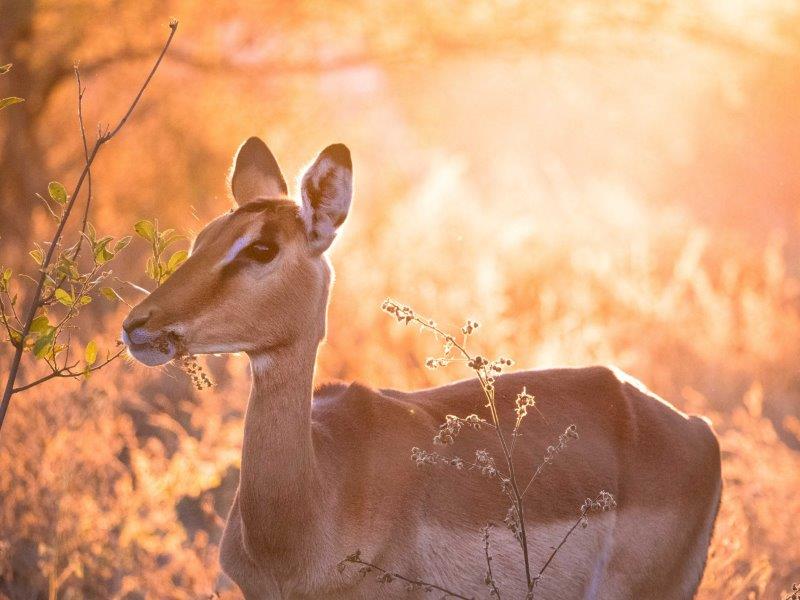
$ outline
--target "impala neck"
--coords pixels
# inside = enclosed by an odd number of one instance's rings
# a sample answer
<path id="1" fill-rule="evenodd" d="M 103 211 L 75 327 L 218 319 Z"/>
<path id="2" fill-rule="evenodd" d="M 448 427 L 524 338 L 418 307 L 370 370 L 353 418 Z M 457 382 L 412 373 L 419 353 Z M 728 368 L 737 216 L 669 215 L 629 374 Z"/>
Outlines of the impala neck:
<path id="1" fill-rule="evenodd" d="M 313 444 L 311 424 L 312 381 L 318 342 L 305 341 L 291 344 L 265 354 L 251 356 L 252 387 L 245 419 L 239 494 L 238 498 L 246 548 L 255 557 L 267 554 L 284 554 L 298 550 L 303 541 L 298 531 L 313 531 L 314 516 L 324 509 L 321 498 L 319 472 Z"/>

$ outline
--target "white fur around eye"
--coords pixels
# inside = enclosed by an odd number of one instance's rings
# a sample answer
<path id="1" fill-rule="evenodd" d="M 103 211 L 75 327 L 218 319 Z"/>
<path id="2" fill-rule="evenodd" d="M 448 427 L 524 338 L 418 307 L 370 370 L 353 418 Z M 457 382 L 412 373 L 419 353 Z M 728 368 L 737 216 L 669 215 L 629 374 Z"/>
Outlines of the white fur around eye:
<path id="1" fill-rule="evenodd" d="M 248 232 L 236 239 L 224 256 L 217 265 L 218 268 L 222 268 L 234 260 L 242 250 L 255 240 L 256 236 L 254 232 Z"/>

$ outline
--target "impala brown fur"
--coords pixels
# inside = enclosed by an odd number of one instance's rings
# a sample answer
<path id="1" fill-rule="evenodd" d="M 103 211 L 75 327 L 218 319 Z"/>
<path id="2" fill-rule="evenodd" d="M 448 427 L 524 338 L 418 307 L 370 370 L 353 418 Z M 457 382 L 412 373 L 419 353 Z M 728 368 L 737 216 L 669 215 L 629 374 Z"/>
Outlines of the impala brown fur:
<path id="1" fill-rule="evenodd" d="M 249 599 L 296 598 L 408 598 L 424 592 L 406 592 L 403 586 L 380 586 L 373 578 L 336 570 L 337 563 L 357 548 L 374 563 L 478 597 L 486 596 L 481 525 L 502 518 L 507 504 L 499 489 L 472 473 L 416 467 L 409 449 L 430 439 L 447 414 L 483 413 L 486 398 L 475 380 L 409 393 L 357 385 L 329 385 L 314 393 L 312 385 L 317 349 L 324 336 L 331 270 L 325 255 L 349 209 L 352 181 L 350 154 L 342 144 L 326 148 L 303 176 L 299 203 L 286 198 L 286 184 L 271 153 L 261 141 L 253 137 L 239 149 L 230 183 L 239 208 L 216 219 L 199 234 L 189 260 L 164 284 L 132 310 L 124 325 L 124 338 L 134 356 L 151 365 L 167 362 L 179 353 L 246 352 L 251 360 L 252 386 L 244 426 L 240 482 L 221 543 L 220 563 Z M 598 515 L 564 545 L 536 590 L 537 598 L 691 599 L 701 578 L 720 495 L 720 454 L 716 439 L 706 421 L 681 413 L 625 375 L 605 367 L 517 372 L 497 378 L 497 402 L 506 423 L 513 423 L 513 400 L 523 387 L 535 395 L 542 418 L 527 418 L 514 457 L 520 473 L 530 472 L 540 462 L 548 444 L 569 424 L 575 423 L 582 437 L 546 469 L 525 499 L 532 565 L 541 565 L 564 534 L 584 499 L 602 488 L 615 494 L 618 510 Z M 508 598 L 525 598 L 525 583 L 516 539 L 498 526 L 493 535 L 495 578 Z M 458 453 L 464 457 L 482 447 L 500 456 L 493 432 L 468 430 L 459 437 Z"/>

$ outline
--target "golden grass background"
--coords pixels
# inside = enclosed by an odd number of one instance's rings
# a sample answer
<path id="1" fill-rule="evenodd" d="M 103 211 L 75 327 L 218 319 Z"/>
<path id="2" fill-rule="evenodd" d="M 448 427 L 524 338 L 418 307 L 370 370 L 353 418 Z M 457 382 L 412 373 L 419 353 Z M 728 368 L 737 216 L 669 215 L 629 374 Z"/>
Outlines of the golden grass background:
<path id="1" fill-rule="evenodd" d="M 239 4 L 73 2 L 5 2 L 0 62 L 15 62 L 14 76 L 0 85 L 28 101 L 0 113 L 2 263 L 31 268 L 25 249 L 48 233 L 49 223 L 27 191 L 55 179 L 71 183 L 81 163 L 72 80 L 49 75 L 80 57 L 85 74 L 87 123 L 114 121 L 139 83 L 172 15 L 182 20 L 175 46 L 129 126 L 96 164 L 93 222 L 112 235 L 128 234 L 135 220 L 148 217 L 190 233 L 230 206 L 223 179 L 234 149 L 248 135 L 264 136 L 290 179 L 329 142 L 345 141 L 353 152 L 356 182 L 352 213 L 331 254 L 337 274 L 317 379 L 359 380 L 377 387 L 413 388 L 461 378 L 457 365 L 433 373 L 421 367 L 434 342 L 394 325 L 378 308 L 389 295 L 453 327 L 469 316 L 483 323 L 476 341 L 484 353 L 512 355 L 520 368 L 611 363 L 631 373 L 681 409 L 709 414 L 721 439 L 725 491 L 700 598 L 776 598 L 800 578 L 797 519 L 800 514 L 800 382 L 796 365 L 800 343 L 800 175 L 800 109 L 793 100 L 800 89 L 800 6 L 786 2 L 672 2 L 446 3 L 247 3 Z M 217 572 L 216 546 L 235 485 L 248 383 L 245 357 L 207 358 L 215 388 L 197 393 L 178 369 L 153 370 L 120 361 L 83 383 L 58 381 L 15 396 L 0 441 L 0 597 L 195 598 L 211 593 Z M 83 318 L 80 335 L 112 347 L 126 310 L 97 302 Z M 117 274 L 143 285 L 144 244 L 132 245 Z M 119 289 L 131 303 L 139 297 L 123 285 Z"/>

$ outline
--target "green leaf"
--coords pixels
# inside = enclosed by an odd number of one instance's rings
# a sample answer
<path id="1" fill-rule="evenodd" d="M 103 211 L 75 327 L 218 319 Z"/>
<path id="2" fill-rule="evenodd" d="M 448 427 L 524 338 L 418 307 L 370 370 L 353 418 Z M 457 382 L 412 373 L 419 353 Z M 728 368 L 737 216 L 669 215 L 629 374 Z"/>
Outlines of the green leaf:
<path id="1" fill-rule="evenodd" d="M 117 253 L 129 245 L 132 239 L 132 236 L 125 236 L 116 242 L 113 250 L 115 254 Z"/>
<path id="2" fill-rule="evenodd" d="M 84 355 L 87 366 L 92 366 L 96 362 L 98 353 L 96 341 L 92 340 L 86 346 Z"/>
<path id="3" fill-rule="evenodd" d="M 34 260 L 37 264 L 41 266 L 44 260 L 44 254 L 41 248 L 37 248 L 37 249 L 30 251 L 29 254 Z"/>
<path id="4" fill-rule="evenodd" d="M 96 264 L 103 265 L 114 257 L 114 253 L 107 248 L 108 243 L 113 239 L 109 236 L 107 236 L 96 242 L 94 246 L 94 257 Z"/>
<path id="5" fill-rule="evenodd" d="M 39 335 L 45 334 L 49 331 L 50 327 L 49 321 L 47 315 L 41 314 L 34 318 L 31 324 L 30 332 Z"/>
<path id="6" fill-rule="evenodd" d="M 61 288 L 55 290 L 54 297 L 62 304 L 66 306 L 72 306 L 74 303 L 74 299 L 72 295 L 68 292 Z"/>
<path id="7" fill-rule="evenodd" d="M 89 222 L 87 222 L 86 230 L 86 234 L 90 241 L 90 242 L 94 243 L 96 239 L 97 235 L 96 231 L 93 225 Z"/>
<path id="8" fill-rule="evenodd" d="M 10 63 L 0 66 L 0 75 L 8 73 L 11 69 L 13 65 L 11 64 L 13 63 Z"/>
<path id="9" fill-rule="evenodd" d="M 188 257 L 188 252 L 185 250 L 180 250 L 171 255 L 167 263 L 167 271 L 171 273 L 181 265 Z"/>
<path id="10" fill-rule="evenodd" d="M 151 221 L 147 220 L 141 220 L 134 224 L 134 229 L 137 234 L 141 237 L 148 241 L 153 242 L 156 236 L 156 230 L 154 225 Z"/>
<path id="11" fill-rule="evenodd" d="M 173 243 L 182 237 L 180 234 L 176 233 L 174 229 L 168 229 L 158 234 L 157 246 L 157 250 L 160 254 L 162 252 Z"/>
<path id="12" fill-rule="evenodd" d="M 50 345 L 51 341 L 46 337 L 41 337 L 33 344 L 32 351 L 37 358 L 41 358 L 45 357 L 50 349 Z"/>
<path id="13" fill-rule="evenodd" d="M 34 354 L 37 358 L 44 358 L 51 354 L 53 350 L 52 346 L 54 341 L 56 329 L 51 327 L 47 334 L 40 336 L 33 345 L 32 350 Z"/>
<path id="14" fill-rule="evenodd" d="M 12 274 L 12 270 L 10 267 L 6 267 L 8 268 L 5 268 L 2 274 L 2 277 L 3 281 L 8 282 L 11 278 Z"/>
<path id="15" fill-rule="evenodd" d="M 87 295 L 81 295 L 79 299 L 79 304 L 82 306 L 88 304 L 92 301 L 91 297 Z"/>
<path id="16" fill-rule="evenodd" d="M 66 204 L 68 197 L 66 189 L 61 183 L 53 181 L 48 184 L 48 192 L 51 198 L 58 203 L 62 205 Z"/>
<path id="17" fill-rule="evenodd" d="M 113 288 L 109 287 L 104 287 L 100 289 L 100 293 L 109 300 L 114 301 L 122 301 L 121 297 Z"/>
<path id="18" fill-rule="evenodd" d="M 0 99 L 0 110 L 12 105 L 19 103 L 24 102 L 23 98 L 16 97 L 8 97 Z"/>
<path id="19" fill-rule="evenodd" d="M 148 257 L 146 264 L 145 271 L 148 276 L 152 279 L 157 280 L 157 275 L 156 270 L 155 261 L 153 257 Z"/>

